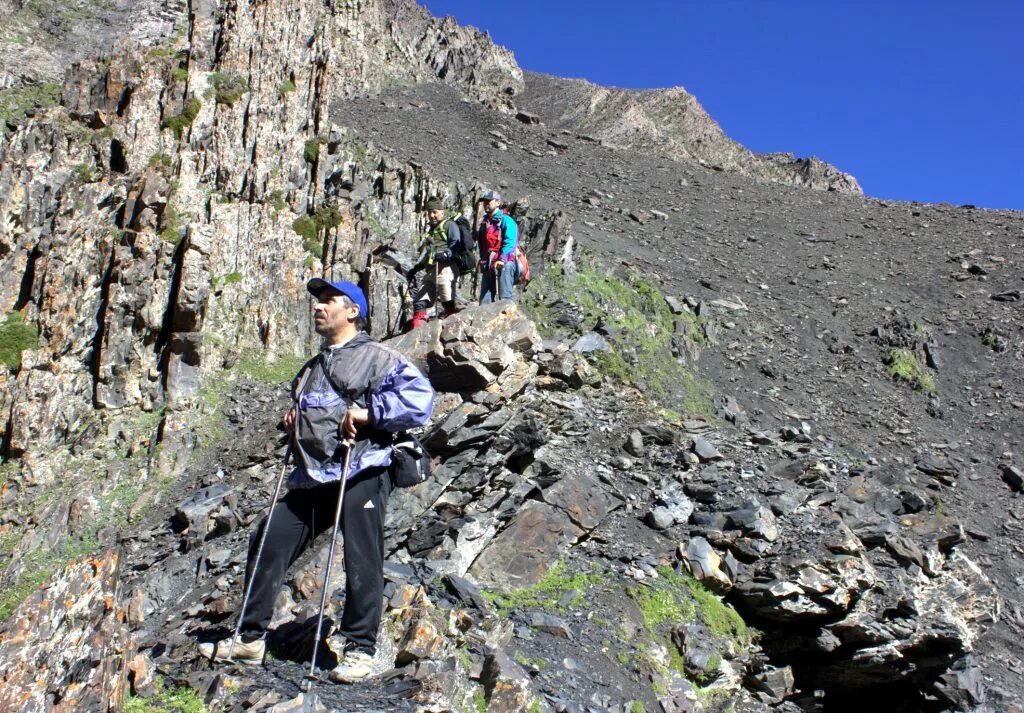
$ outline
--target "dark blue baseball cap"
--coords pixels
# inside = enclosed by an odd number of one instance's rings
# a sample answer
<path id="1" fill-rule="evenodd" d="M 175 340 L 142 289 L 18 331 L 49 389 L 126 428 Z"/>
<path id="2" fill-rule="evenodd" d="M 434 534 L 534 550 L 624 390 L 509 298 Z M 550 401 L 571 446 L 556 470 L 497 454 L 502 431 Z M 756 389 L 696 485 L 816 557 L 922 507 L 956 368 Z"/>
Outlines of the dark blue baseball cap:
<path id="1" fill-rule="evenodd" d="M 307 291 L 315 297 L 325 288 L 331 288 L 346 296 L 355 304 L 359 307 L 359 318 L 368 319 L 368 308 L 366 298 L 361 288 L 352 282 L 344 281 L 331 282 L 321 278 L 313 278 L 307 284 Z"/>

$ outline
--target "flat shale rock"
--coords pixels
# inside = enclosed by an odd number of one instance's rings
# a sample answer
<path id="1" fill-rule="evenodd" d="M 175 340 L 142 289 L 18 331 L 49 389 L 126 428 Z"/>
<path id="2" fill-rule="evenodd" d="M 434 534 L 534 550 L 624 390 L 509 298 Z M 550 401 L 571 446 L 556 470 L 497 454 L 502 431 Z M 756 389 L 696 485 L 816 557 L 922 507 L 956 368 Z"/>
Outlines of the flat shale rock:
<path id="1" fill-rule="evenodd" d="M 622 500 L 617 496 L 609 492 L 596 477 L 587 473 L 581 473 L 572 477 L 564 478 L 543 492 L 544 501 L 555 506 L 567 513 L 574 523 L 584 530 L 593 530 L 614 510 L 622 505 Z"/>
<path id="2" fill-rule="evenodd" d="M 556 562 L 565 548 L 576 540 L 584 533 L 563 510 L 542 502 L 529 501 L 521 509 L 510 524 L 493 539 L 473 564 L 469 571 L 480 583 L 503 592 L 531 586 L 539 581 L 552 563 Z"/>

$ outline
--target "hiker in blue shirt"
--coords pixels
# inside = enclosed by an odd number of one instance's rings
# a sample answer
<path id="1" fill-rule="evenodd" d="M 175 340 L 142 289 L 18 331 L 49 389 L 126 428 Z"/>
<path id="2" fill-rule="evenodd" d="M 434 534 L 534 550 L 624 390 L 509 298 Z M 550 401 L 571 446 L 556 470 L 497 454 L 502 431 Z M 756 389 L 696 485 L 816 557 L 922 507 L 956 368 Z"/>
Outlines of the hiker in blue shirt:
<path id="1" fill-rule="evenodd" d="M 517 280 L 518 263 L 515 256 L 518 244 L 518 228 L 514 219 L 501 210 L 502 196 L 494 191 L 487 191 L 479 200 L 484 203 L 485 213 L 478 231 L 478 241 L 480 253 L 479 267 L 481 275 L 480 304 L 490 303 L 496 299 L 513 299 L 514 295 L 513 287 Z"/>

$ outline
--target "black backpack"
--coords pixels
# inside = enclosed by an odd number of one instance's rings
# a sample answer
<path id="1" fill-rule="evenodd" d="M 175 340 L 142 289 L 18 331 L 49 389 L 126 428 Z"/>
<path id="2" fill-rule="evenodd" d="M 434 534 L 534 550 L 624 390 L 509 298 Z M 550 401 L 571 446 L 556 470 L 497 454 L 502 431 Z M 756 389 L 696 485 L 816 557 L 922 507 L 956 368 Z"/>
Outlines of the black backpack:
<path id="1" fill-rule="evenodd" d="M 460 240 L 457 246 L 452 250 L 454 262 L 462 273 L 472 272 L 475 268 L 477 262 L 476 247 L 472 227 L 467 218 L 461 215 L 452 218 L 460 232 Z"/>
<path id="2" fill-rule="evenodd" d="M 393 487 L 398 488 L 412 487 L 426 481 L 431 476 L 431 457 L 417 437 L 407 431 L 396 435 L 392 444 L 392 462 L 388 469 Z"/>

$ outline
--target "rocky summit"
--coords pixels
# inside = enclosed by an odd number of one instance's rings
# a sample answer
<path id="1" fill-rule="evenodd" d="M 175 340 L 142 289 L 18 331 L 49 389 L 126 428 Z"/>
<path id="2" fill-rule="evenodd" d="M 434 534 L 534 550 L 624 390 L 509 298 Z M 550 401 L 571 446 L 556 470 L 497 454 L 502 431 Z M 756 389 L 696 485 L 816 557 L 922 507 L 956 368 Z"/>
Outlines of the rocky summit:
<path id="1" fill-rule="evenodd" d="M 815 158 L 754 154 L 728 138 L 686 90 L 624 91 L 525 72 L 484 33 L 433 16 L 410 0 L 31 2 L 0 2 L 8 21 L 0 32 L 0 403 L 3 463 L 0 467 L 0 709 L 24 711 L 907 711 L 1019 711 L 1024 693 L 1024 429 L 1024 214 L 865 198 L 855 178 Z M 368 292 L 370 333 L 414 360 L 438 390 L 433 418 L 420 436 L 434 459 L 429 481 L 393 495 L 387 523 L 385 617 L 372 679 L 346 687 L 323 681 L 304 691 L 328 552 L 326 537 L 295 565 L 277 602 L 265 666 L 211 666 L 197 646 L 231 632 L 240 603 L 248 537 L 269 503 L 286 448 L 280 423 L 296 369 L 318 348 L 304 283 L 315 275 L 357 281 Z M 471 275 L 459 287 L 466 308 L 407 333 L 407 276 L 429 195 L 470 217 L 487 188 L 530 205 L 520 224 L 534 277 L 513 301 L 475 307 Z M 327 629 L 344 603 L 340 550 L 328 584 Z M 329 635 L 317 666 L 326 673 L 342 652 Z"/>

